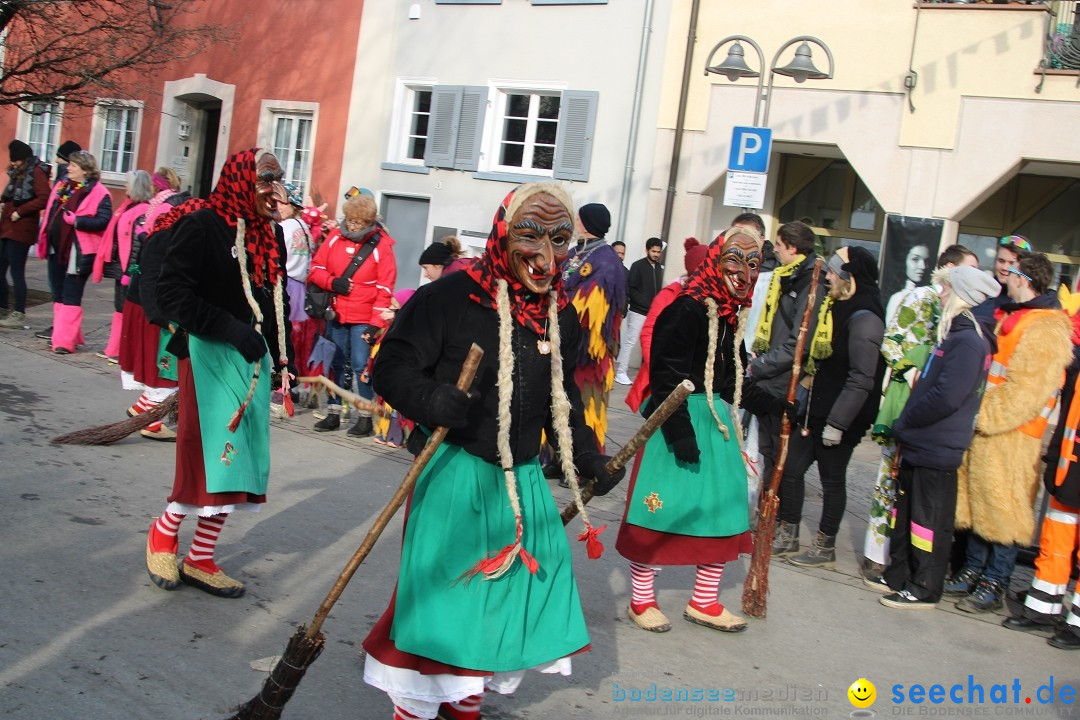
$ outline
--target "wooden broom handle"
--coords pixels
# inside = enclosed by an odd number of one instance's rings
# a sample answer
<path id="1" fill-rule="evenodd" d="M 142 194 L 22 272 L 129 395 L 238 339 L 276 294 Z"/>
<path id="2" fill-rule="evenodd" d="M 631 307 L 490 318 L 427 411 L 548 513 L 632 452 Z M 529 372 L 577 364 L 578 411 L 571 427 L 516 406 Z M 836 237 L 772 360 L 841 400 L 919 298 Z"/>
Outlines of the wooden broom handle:
<path id="1" fill-rule="evenodd" d="M 693 383 L 685 378 L 668 396 L 646 420 L 635 434 L 608 462 L 605 466 L 606 471 L 610 474 L 625 466 L 629 461 L 656 431 L 685 400 L 694 389 Z M 561 516 L 565 526 L 579 513 L 576 503 L 571 502 L 562 509 Z M 581 488 L 581 498 L 583 506 L 593 498 L 592 486 L 595 480 L 590 480 L 586 486 Z"/>
<path id="2" fill-rule="evenodd" d="M 415 458 L 397 491 L 381 512 L 359 547 L 349 561 L 319 608 L 306 632 L 306 637 L 312 640 L 318 635 L 325 619 L 356 571 L 372 549 L 382 532 L 412 491 L 417 480 L 447 434 L 448 428 L 439 426 L 429 438 L 420 454 Z M 473 343 L 465 360 L 456 385 L 459 390 L 467 392 L 471 386 L 484 352 L 477 343 Z"/>

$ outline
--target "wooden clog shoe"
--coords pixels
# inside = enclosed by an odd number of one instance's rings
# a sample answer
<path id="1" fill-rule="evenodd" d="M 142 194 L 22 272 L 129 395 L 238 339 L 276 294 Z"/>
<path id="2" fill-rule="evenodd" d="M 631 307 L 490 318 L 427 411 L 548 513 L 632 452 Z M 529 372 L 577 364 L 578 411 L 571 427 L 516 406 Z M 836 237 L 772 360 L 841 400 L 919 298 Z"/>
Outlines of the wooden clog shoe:
<path id="1" fill-rule="evenodd" d="M 720 615 L 709 615 L 688 604 L 684 611 L 683 616 L 687 621 L 725 632 L 735 633 L 744 631 L 747 627 L 746 620 L 724 608 Z"/>
<path id="2" fill-rule="evenodd" d="M 150 538 L 148 537 L 146 548 L 146 567 L 152 581 L 159 587 L 166 590 L 175 590 L 181 584 L 181 580 L 177 565 L 177 552 L 152 552 Z"/>
<path id="3" fill-rule="evenodd" d="M 654 605 L 650 605 L 640 614 L 635 613 L 632 607 L 628 607 L 627 614 L 629 618 L 633 622 L 639 627 L 650 632 L 662 633 L 670 631 L 671 625 L 668 619 L 659 608 Z"/>
<path id="4" fill-rule="evenodd" d="M 226 598 L 240 598 L 246 590 L 244 584 L 226 575 L 224 571 L 219 568 L 214 572 L 208 572 L 194 565 L 186 558 L 180 565 L 179 572 L 180 580 L 184 583 L 200 589 L 215 596 Z"/>

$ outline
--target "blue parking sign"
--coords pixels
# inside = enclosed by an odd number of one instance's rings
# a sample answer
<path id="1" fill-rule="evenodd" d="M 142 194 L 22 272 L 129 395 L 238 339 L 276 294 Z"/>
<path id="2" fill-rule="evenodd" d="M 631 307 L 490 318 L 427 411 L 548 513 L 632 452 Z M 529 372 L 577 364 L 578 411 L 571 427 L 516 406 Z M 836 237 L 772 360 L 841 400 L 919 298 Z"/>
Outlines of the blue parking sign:
<path id="1" fill-rule="evenodd" d="M 768 128 L 740 126 L 735 126 L 733 130 L 728 167 L 729 171 L 767 173 L 771 149 L 772 130 Z"/>

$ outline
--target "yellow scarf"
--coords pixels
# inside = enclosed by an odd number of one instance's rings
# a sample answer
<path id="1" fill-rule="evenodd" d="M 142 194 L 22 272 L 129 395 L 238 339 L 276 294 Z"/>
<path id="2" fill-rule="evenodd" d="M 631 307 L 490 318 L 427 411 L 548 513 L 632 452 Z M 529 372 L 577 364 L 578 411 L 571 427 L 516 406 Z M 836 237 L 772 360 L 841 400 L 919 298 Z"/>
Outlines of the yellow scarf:
<path id="1" fill-rule="evenodd" d="M 804 371 L 809 375 L 816 375 L 817 368 L 815 360 L 825 360 L 832 355 L 833 319 L 831 311 L 834 300 L 831 294 L 826 294 L 820 306 L 817 323 L 811 343 L 810 354 Z"/>
<path id="2" fill-rule="evenodd" d="M 800 254 L 791 263 L 778 267 L 773 271 L 761 319 L 758 326 L 752 348 L 755 353 L 763 353 L 769 351 L 771 336 L 771 330 L 779 304 L 781 289 L 781 280 L 792 275 L 800 264 L 806 259 L 806 255 Z"/>

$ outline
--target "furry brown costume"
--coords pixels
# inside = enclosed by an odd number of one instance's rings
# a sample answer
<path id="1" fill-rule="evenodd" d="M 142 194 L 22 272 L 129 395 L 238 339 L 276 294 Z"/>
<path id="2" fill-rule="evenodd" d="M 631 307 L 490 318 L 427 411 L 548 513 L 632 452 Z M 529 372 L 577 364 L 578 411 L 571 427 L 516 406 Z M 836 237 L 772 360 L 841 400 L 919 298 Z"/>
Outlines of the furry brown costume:
<path id="1" fill-rule="evenodd" d="M 995 543 L 1029 545 L 1032 539 L 1034 530 L 1033 505 L 1041 475 L 1040 466 L 1041 441 L 1020 431 L 1020 427 L 1040 415 L 1048 399 L 1060 388 L 1064 370 L 1071 360 L 1071 324 L 1065 312 L 1044 315 L 1032 323 L 1010 359 L 1006 384 L 987 389 L 976 420 L 976 433 L 959 469 L 956 525 L 958 529 L 971 529 L 984 539 Z"/>

